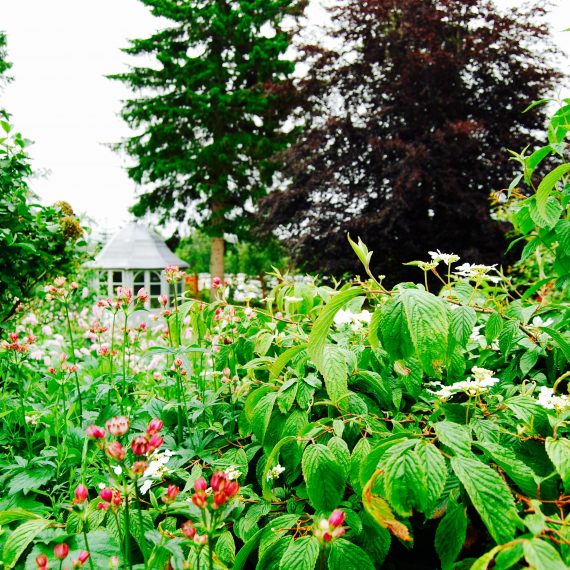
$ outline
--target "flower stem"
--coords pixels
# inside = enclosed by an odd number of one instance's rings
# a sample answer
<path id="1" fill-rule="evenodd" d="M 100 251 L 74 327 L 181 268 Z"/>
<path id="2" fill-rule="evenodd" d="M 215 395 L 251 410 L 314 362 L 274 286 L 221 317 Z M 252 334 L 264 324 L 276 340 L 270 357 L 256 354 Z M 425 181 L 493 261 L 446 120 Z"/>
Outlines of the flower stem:
<path id="1" fill-rule="evenodd" d="M 66 319 L 68 327 L 69 338 L 71 350 L 71 361 L 73 365 L 76 365 L 75 349 L 73 336 L 70 316 L 69 313 L 68 303 L 65 301 L 64 306 Z M 83 415 L 82 397 L 81 396 L 80 388 L 77 370 L 74 370 L 74 376 L 76 385 L 79 408 L 80 423 L 81 423 Z"/>

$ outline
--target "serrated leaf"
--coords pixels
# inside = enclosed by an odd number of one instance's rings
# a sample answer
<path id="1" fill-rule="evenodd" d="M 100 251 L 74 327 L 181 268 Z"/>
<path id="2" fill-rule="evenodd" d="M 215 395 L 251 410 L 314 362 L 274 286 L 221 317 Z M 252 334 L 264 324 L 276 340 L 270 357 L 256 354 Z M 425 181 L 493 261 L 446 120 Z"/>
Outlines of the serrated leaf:
<path id="1" fill-rule="evenodd" d="M 292 536 L 286 536 L 275 541 L 268 545 L 262 553 L 260 549 L 259 560 L 254 570 L 273 570 L 279 567 L 280 562 L 293 540 Z"/>
<path id="2" fill-rule="evenodd" d="M 568 568 L 561 559 L 559 554 L 555 548 L 548 542 L 537 538 L 532 539 L 524 542 L 523 548 L 526 561 L 536 570 L 568 570 Z"/>
<path id="3" fill-rule="evenodd" d="M 503 328 L 504 324 L 503 319 L 500 314 L 496 313 L 491 313 L 489 317 L 485 326 L 485 337 L 488 344 L 490 344 L 494 339 L 498 338 Z"/>
<path id="4" fill-rule="evenodd" d="M 407 321 L 401 296 L 397 296 L 384 304 L 380 309 L 379 321 L 377 331 L 383 347 L 390 355 L 395 360 L 404 359 L 412 355 L 414 351 L 412 340 Z"/>
<path id="5" fill-rule="evenodd" d="M 346 398 L 348 397 L 348 372 L 346 359 L 343 350 L 335 345 L 326 345 L 324 353 L 324 359 L 320 370 L 323 376 L 326 389 L 328 396 L 335 405 L 344 404 L 345 408 L 347 404 Z"/>
<path id="6" fill-rule="evenodd" d="M 561 164 L 543 178 L 538 187 L 536 195 L 536 205 L 541 215 L 545 218 L 547 217 L 546 209 L 548 200 L 556 183 L 567 173 L 570 172 L 570 164 Z"/>
<path id="7" fill-rule="evenodd" d="M 427 490 L 424 485 L 424 475 L 419 457 L 414 448 L 408 448 L 401 453 L 393 456 L 384 466 L 384 476 L 386 496 L 395 512 L 401 516 L 408 517 L 412 515 L 414 509 L 423 510 L 428 501 Z"/>
<path id="8" fill-rule="evenodd" d="M 382 314 L 382 310 L 380 306 L 378 306 L 373 313 L 370 322 L 368 329 L 368 339 L 373 349 L 377 351 L 379 344 L 379 336 L 378 331 Z"/>
<path id="9" fill-rule="evenodd" d="M 332 451 L 336 458 L 337 462 L 342 468 L 347 479 L 350 471 L 350 454 L 348 446 L 344 440 L 340 438 L 335 436 L 330 439 L 327 444 L 327 447 Z"/>
<path id="10" fill-rule="evenodd" d="M 323 374 L 323 369 L 325 353 L 325 346 L 327 341 L 327 337 L 336 314 L 342 307 L 352 299 L 362 294 L 363 290 L 357 286 L 349 289 L 342 291 L 333 296 L 331 300 L 327 303 L 313 326 L 308 341 L 308 353 L 311 359 L 315 364 L 318 370 Z"/>
<path id="11" fill-rule="evenodd" d="M 21 491 L 22 493 L 26 494 L 31 490 L 41 487 L 50 481 L 54 474 L 54 468 L 42 466 L 44 467 L 35 466 L 19 472 L 14 475 L 9 481 L 8 486 L 8 490 L 10 494 L 15 494 Z"/>
<path id="12" fill-rule="evenodd" d="M 477 319 L 476 312 L 472 307 L 464 306 L 459 306 L 451 311 L 450 330 L 454 338 L 461 346 L 465 346 L 471 335 Z"/>
<path id="13" fill-rule="evenodd" d="M 376 523 L 389 531 L 395 536 L 401 540 L 406 541 L 412 541 L 408 528 L 402 523 L 397 520 L 393 514 L 387 502 L 381 497 L 372 491 L 376 479 L 382 472 L 377 470 L 364 487 L 362 496 L 364 509 Z"/>
<path id="14" fill-rule="evenodd" d="M 320 550 L 319 541 L 313 536 L 304 536 L 290 543 L 281 560 L 279 566 L 279 570 L 313 570 L 316 564 Z"/>
<path id="15" fill-rule="evenodd" d="M 465 426 L 449 421 L 442 421 L 434 424 L 434 430 L 439 440 L 445 445 L 459 455 L 471 455 L 471 447 L 472 439 L 469 429 Z"/>
<path id="16" fill-rule="evenodd" d="M 528 497 L 536 497 L 537 491 L 537 486 L 536 475 L 530 467 L 518 458 L 512 450 L 499 444 L 488 442 L 478 445 L 485 453 L 489 455 L 494 462 L 505 471 L 509 478 L 513 480 Z"/>
<path id="17" fill-rule="evenodd" d="M 285 367 L 290 361 L 301 353 L 306 349 L 306 344 L 301 344 L 289 348 L 279 355 L 273 362 L 269 367 L 270 377 L 272 379 L 276 379 L 280 375 L 282 371 Z"/>
<path id="18" fill-rule="evenodd" d="M 529 211 L 532 219 L 537 226 L 541 228 L 545 227 L 548 228 L 552 228 L 558 221 L 563 211 L 563 209 L 559 201 L 554 196 L 549 196 L 547 200 L 543 211 L 539 210 L 538 205 L 533 205 L 531 201 Z"/>
<path id="19" fill-rule="evenodd" d="M 570 492 L 570 440 L 566 439 L 555 439 L 550 436 L 546 438 L 545 447 L 549 458 L 554 465 L 563 482 L 565 492 Z"/>
<path id="20" fill-rule="evenodd" d="M 329 566 L 329 570 L 345 570 L 349 569 L 368 570 L 374 570 L 374 565 L 366 552 L 358 546 L 349 542 L 344 539 L 340 538 L 331 542 L 329 558 L 328 562 Z"/>
<path id="21" fill-rule="evenodd" d="M 422 442 L 419 442 L 416 449 L 422 470 L 423 485 L 426 491 L 426 503 L 419 506 L 420 510 L 426 514 L 430 513 L 443 492 L 447 476 L 447 466 L 444 458 L 442 454 L 434 444 Z"/>
<path id="22" fill-rule="evenodd" d="M 13 568 L 29 545 L 38 535 L 52 524 L 52 521 L 41 518 L 25 521 L 11 533 L 6 540 L 3 551 L 3 562 L 6 568 Z"/>
<path id="23" fill-rule="evenodd" d="M 449 328 L 448 312 L 446 304 L 443 300 L 425 291 L 418 289 L 404 289 L 401 293 L 402 300 L 410 334 L 415 350 L 424 370 L 429 374 L 439 375 L 439 370 L 447 361 L 448 340 Z"/>
<path id="24" fill-rule="evenodd" d="M 270 422 L 274 406 L 277 396 L 277 392 L 272 392 L 265 395 L 260 399 L 255 408 L 252 421 L 251 420 L 252 431 L 260 443 L 264 442 L 266 432 Z"/>
<path id="25" fill-rule="evenodd" d="M 494 540 L 500 545 L 514 539 L 518 516 L 513 497 L 508 487 L 501 477 L 492 469 L 478 460 L 470 457 L 456 456 L 451 459 L 451 467 L 463 485 L 471 501 Z"/>
<path id="26" fill-rule="evenodd" d="M 442 564 L 442 570 L 446 570 L 450 569 L 461 551 L 465 542 L 468 522 L 465 505 L 459 504 L 454 499 L 448 503 L 446 512 L 439 524 L 436 531 L 434 545 Z"/>
<path id="27" fill-rule="evenodd" d="M 367 438 L 361 438 L 353 448 L 350 460 L 350 483 L 356 493 L 361 495 L 362 489 L 359 475 L 362 463 L 371 451 L 371 446 Z"/>
<path id="28" fill-rule="evenodd" d="M 302 470 L 311 504 L 316 510 L 325 511 L 332 511 L 338 506 L 343 496 L 346 482 L 346 475 L 344 467 L 340 465 L 332 451 L 322 444 L 313 444 L 306 447 L 302 460 Z"/>

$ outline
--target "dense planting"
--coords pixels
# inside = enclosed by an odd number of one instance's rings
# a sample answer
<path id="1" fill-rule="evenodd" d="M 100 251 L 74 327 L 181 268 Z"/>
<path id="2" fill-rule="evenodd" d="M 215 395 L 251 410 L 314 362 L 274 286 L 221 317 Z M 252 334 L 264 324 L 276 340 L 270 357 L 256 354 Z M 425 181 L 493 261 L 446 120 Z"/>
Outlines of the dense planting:
<path id="1" fill-rule="evenodd" d="M 570 337 L 568 333 L 567 262 L 570 255 L 568 163 L 555 167 L 528 197 L 516 185 L 525 180 L 532 186 L 537 154 L 519 158 L 525 170 L 509 192 L 514 198 L 502 215 L 512 216 L 526 240 L 522 277 L 538 271 L 541 279 L 531 288 L 515 282 L 494 267 L 467 263 L 450 253 L 429 252 L 429 259 L 412 262 L 427 278 L 387 290 L 371 270 L 371 254 L 363 243 L 350 241 L 368 276 L 336 288 L 282 278 L 266 300 L 253 306 L 231 306 L 221 294 L 215 303 L 162 297 L 160 311 L 150 315 L 142 309 L 148 293 L 120 287 L 113 299 L 93 299 L 82 284 L 60 276 L 50 281 L 2 343 L 0 547 L 5 568 L 197 568 L 320 569 L 427 568 L 523 568 L 562 570 L 570 564 L 570 446 L 568 438 Z M 570 104 L 553 118 L 550 143 L 539 155 L 561 154 Z M 165 268 L 170 283 L 184 278 L 178 267 Z"/>

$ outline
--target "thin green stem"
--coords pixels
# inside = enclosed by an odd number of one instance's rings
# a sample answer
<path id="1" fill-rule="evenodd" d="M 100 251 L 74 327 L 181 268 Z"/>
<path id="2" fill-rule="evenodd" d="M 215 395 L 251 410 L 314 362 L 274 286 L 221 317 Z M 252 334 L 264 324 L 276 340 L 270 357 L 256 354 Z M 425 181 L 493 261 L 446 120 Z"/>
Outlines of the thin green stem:
<path id="1" fill-rule="evenodd" d="M 18 380 L 17 382 L 21 414 L 21 419 L 24 430 L 29 459 L 32 457 L 32 450 L 29 432 L 29 428 L 26 420 L 24 399 L 23 390 L 23 382 L 20 374 L 18 374 Z"/>
<path id="2" fill-rule="evenodd" d="M 128 569 L 132 569 L 131 555 L 130 546 L 130 522 L 129 503 L 129 499 L 127 485 L 125 480 L 123 487 L 124 488 L 125 502 L 125 540 L 124 539 L 125 547 L 125 556 Z"/>
<path id="3" fill-rule="evenodd" d="M 109 362 L 110 364 L 109 375 L 111 384 L 114 385 L 113 373 L 114 357 L 115 336 L 116 312 L 114 310 L 113 315 L 111 331 L 111 337 L 110 358 Z M 111 390 L 108 391 L 108 406 L 112 405 L 111 404 Z"/>
<path id="4" fill-rule="evenodd" d="M 83 527 L 83 534 L 85 545 L 85 550 L 91 554 L 91 550 L 89 546 L 87 535 L 86 522 L 84 522 Z M 93 563 L 92 557 L 90 554 L 89 558 L 88 558 L 91 570 L 95 570 Z"/>
<path id="5" fill-rule="evenodd" d="M 146 549 L 144 546 L 144 529 L 142 512 L 141 507 L 141 499 L 140 492 L 137 481 L 135 480 L 134 484 L 137 503 L 137 508 L 140 532 L 140 544 L 144 559 L 146 560 Z"/>
<path id="6" fill-rule="evenodd" d="M 69 311 L 68 303 L 66 300 L 64 303 L 65 314 L 68 327 L 68 331 L 71 350 L 71 361 L 75 368 L 74 375 L 77 393 L 79 408 L 80 423 L 81 423 L 83 415 L 82 397 L 81 396 L 79 381 L 76 366 L 75 348 L 72 329 L 70 316 Z"/>

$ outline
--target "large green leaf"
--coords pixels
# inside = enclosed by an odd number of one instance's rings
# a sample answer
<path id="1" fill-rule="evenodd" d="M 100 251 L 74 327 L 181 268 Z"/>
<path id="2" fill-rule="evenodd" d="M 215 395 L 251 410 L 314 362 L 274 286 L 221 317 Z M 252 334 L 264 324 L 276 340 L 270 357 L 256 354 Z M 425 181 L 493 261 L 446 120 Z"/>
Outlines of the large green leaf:
<path id="1" fill-rule="evenodd" d="M 425 371 L 429 374 L 439 375 L 439 369 L 446 364 L 447 357 L 449 326 L 448 311 L 446 302 L 432 294 L 420 289 L 404 289 L 401 293 L 402 300 L 409 330 L 415 350 Z"/>
<path id="2" fill-rule="evenodd" d="M 477 319 L 476 312 L 472 307 L 464 306 L 458 306 L 451 311 L 450 330 L 454 338 L 461 346 L 465 346 L 471 335 Z"/>
<path id="3" fill-rule="evenodd" d="M 469 456 L 471 453 L 471 445 L 472 439 L 468 427 L 449 421 L 442 421 L 434 424 L 435 433 L 440 441 L 458 455 L 465 455 Z"/>
<path id="4" fill-rule="evenodd" d="M 477 444 L 485 453 L 489 455 L 494 462 L 511 478 L 528 497 L 536 497 L 537 491 L 537 477 L 531 468 L 525 463 L 518 458 L 512 450 L 496 443 L 488 442 L 481 444 Z"/>
<path id="5" fill-rule="evenodd" d="M 545 444 L 547 454 L 554 465 L 563 482 L 565 491 L 570 493 L 570 441 L 567 439 L 555 439 L 547 436 Z"/>
<path id="6" fill-rule="evenodd" d="M 313 536 L 304 536 L 290 543 L 281 560 L 279 566 L 279 570 L 313 570 L 319 556 L 320 549 L 318 540 Z"/>
<path id="7" fill-rule="evenodd" d="M 256 405 L 251 423 L 253 432 L 260 444 L 264 442 L 266 432 L 270 422 L 276 398 L 277 398 L 277 392 L 272 392 L 263 396 Z"/>
<path id="8" fill-rule="evenodd" d="M 400 294 L 381 307 L 378 322 L 377 332 L 383 347 L 390 355 L 395 360 L 404 359 L 412 355 L 414 351 L 414 346 L 412 340 L 401 297 Z"/>
<path id="9" fill-rule="evenodd" d="M 568 570 L 567 566 L 562 560 L 556 549 L 548 542 L 536 538 L 524 542 L 523 546 L 525 558 L 534 570 Z"/>
<path id="10" fill-rule="evenodd" d="M 21 556 L 33 540 L 43 531 L 52 524 L 52 521 L 41 518 L 26 521 L 15 529 L 8 537 L 4 545 L 2 561 L 7 568 L 13 568 Z"/>
<path id="11" fill-rule="evenodd" d="M 348 406 L 348 385 L 347 381 L 348 375 L 347 363 L 343 350 L 335 345 L 328 345 L 325 347 L 324 360 L 320 370 L 323 376 L 327 393 L 329 397 L 334 404 Z"/>
<path id="12" fill-rule="evenodd" d="M 323 444 L 313 444 L 306 447 L 302 460 L 302 469 L 310 501 L 315 510 L 331 511 L 338 506 L 343 496 L 347 475 L 344 466 L 340 465 L 333 452 Z"/>
<path id="13" fill-rule="evenodd" d="M 308 346 L 308 352 L 311 359 L 315 364 L 321 373 L 323 373 L 323 369 L 325 354 L 325 347 L 329 331 L 334 320 L 334 317 L 339 310 L 352 299 L 362 294 L 363 290 L 357 286 L 340 292 L 334 295 L 330 301 L 326 304 L 320 315 L 314 324 L 309 337 Z"/>
<path id="14" fill-rule="evenodd" d="M 458 504 L 456 500 L 449 500 L 446 513 L 441 520 L 437 528 L 435 538 L 434 545 L 442 564 L 442 570 L 448 570 L 454 563 L 462 549 L 465 542 L 468 522 L 465 505 Z"/>
<path id="15" fill-rule="evenodd" d="M 416 450 L 421 467 L 422 473 L 423 485 L 426 491 L 425 496 L 426 501 L 424 505 L 421 501 L 419 509 L 427 515 L 432 510 L 443 491 L 447 477 L 447 467 L 445 459 L 439 449 L 433 444 L 420 441 L 417 445 Z"/>
<path id="16" fill-rule="evenodd" d="M 555 185 L 566 173 L 570 172 L 570 164 L 561 164 L 543 178 L 538 187 L 536 195 L 536 204 L 539 211 L 543 217 L 547 216 L 546 208 L 548 199 L 550 196 Z"/>
<path id="17" fill-rule="evenodd" d="M 366 552 L 358 546 L 344 539 L 340 538 L 331 542 L 329 560 L 329 570 L 346 570 L 350 569 L 367 570 L 374 570 L 374 566 L 370 558 Z"/>
<path id="18" fill-rule="evenodd" d="M 464 487 L 471 501 L 494 540 L 500 545 L 513 539 L 516 529 L 518 516 L 513 497 L 509 488 L 501 477 L 492 469 L 477 459 L 468 457 L 456 456 L 451 459 L 452 468 Z"/>

